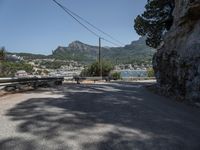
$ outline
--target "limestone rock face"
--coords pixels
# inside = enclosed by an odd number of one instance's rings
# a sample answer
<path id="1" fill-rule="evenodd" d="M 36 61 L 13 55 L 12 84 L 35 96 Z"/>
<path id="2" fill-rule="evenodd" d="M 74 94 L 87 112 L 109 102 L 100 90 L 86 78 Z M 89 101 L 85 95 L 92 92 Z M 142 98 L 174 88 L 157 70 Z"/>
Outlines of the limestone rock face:
<path id="1" fill-rule="evenodd" d="M 175 0 L 175 8 L 173 14 L 174 18 L 174 22 L 169 32 L 165 35 L 164 40 L 162 47 L 158 49 L 156 54 L 154 56 L 153 60 L 153 64 L 157 80 L 161 88 L 167 94 L 171 94 L 176 96 L 177 98 L 190 100 L 190 101 L 195 103 L 200 101 L 200 0 Z"/>

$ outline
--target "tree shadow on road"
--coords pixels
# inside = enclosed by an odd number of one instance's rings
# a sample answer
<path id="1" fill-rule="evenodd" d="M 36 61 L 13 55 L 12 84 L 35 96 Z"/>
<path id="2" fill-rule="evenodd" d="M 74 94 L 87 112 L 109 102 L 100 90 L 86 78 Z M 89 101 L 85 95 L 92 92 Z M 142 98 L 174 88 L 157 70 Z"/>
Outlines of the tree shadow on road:
<path id="1" fill-rule="evenodd" d="M 103 85 L 78 85 L 68 84 L 61 89 L 55 92 L 63 95 L 63 98 L 33 98 L 18 104 L 13 108 L 9 110 L 7 114 L 11 119 L 13 121 L 20 121 L 17 132 L 30 134 L 36 136 L 39 141 L 44 139 L 53 143 L 63 143 L 58 145 L 64 147 L 68 145 L 69 149 L 73 149 L 72 140 L 76 145 L 77 147 L 83 150 L 119 150 L 130 150 L 137 149 L 141 150 L 150 149 L 156 150 L 165 149 L 196 149 L 200 148 L 199 139 L 200 141 L 200 128 L 199 130 L 200 121 L 198 118 L 200 113 L 178 105 L 175 103 L 164 100 L 159 100 L 160 97 L 151 94 L 133 84 L 128 84 L 125 86 L 121 84 Z M 0 142 L 0 145 L 5 145 L 6 141 Z"/>

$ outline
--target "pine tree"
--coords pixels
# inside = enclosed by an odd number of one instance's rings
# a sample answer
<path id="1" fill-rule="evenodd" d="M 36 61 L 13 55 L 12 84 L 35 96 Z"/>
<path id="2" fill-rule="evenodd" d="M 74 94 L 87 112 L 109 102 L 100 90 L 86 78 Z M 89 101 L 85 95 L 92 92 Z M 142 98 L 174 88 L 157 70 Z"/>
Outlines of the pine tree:
<path id="1" fill-rule="evenodd" d="M 5 48 L 3 47 L 1 48 L 0 49 L 0 78 L 3 74 L 3 65 L 2 64 L 5 59 Z"/>
<path id="2" fill-rule="evenodd" d="M 160 45 L 161 41 L 163 40 L 162 37 L 165 32 L 169 30 L 172 25 L 173 21 L 173 17 L 172 14 L 174 7 L 174 0 L 148 0 L 146 5 L 145 8 L 146 9 L 142 15 L 138 15 L 137 18 L 133 21 L 135 22 L 134 27 L 137 33 L 142 36 L 146 36 L 146 44 L 151 47 L 156 48 Z"/>
<path id="3" fill-rule="evenodd" d="M 5 47 L 1 47 L 3 48 L 0 48 L 0 61 L 3 60 L 5 60 L 6 50 L 5 52 Z"/>

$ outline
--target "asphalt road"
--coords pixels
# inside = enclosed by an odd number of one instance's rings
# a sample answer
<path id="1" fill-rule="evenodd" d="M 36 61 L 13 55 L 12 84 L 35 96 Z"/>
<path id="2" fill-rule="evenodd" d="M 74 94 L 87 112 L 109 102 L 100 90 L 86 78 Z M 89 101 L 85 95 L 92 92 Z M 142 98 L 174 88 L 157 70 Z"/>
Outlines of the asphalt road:
<path id="1" fill-rule="evenodd" d="M 21 93 L 0 97 L 0 150 L 89 150 L 200 150 L 200 110 L 148 92 L 143 86 L 146 83 L 113 83 L 111 84 L 80 85 L 72 84 L 67 84 L 56 88 L 42 89 L 35 91 L 30 91 L 26 93 Z"/>

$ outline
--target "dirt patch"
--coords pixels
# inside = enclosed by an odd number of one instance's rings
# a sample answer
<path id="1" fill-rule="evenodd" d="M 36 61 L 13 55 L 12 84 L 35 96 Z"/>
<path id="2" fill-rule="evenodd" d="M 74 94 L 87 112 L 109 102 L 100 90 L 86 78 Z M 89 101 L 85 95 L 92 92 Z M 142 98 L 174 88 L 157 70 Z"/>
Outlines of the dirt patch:
<path id="1" fill-rule="evenodd" d="M 5 96 L 7 93 L 4 91 L 0 91 L 0 97 Z"/>
<path id="2" fill-rule="evenodd" d="M 12 95 L 13 94 L 26 92 L 35 90 L 35 89 L 28 87 L 30 88 L 22 89 L 18 90 L 20 89 L 18 89 L 14 91 L 10 91 L 0 90 L 0 98 L 8 95 Z"/>

